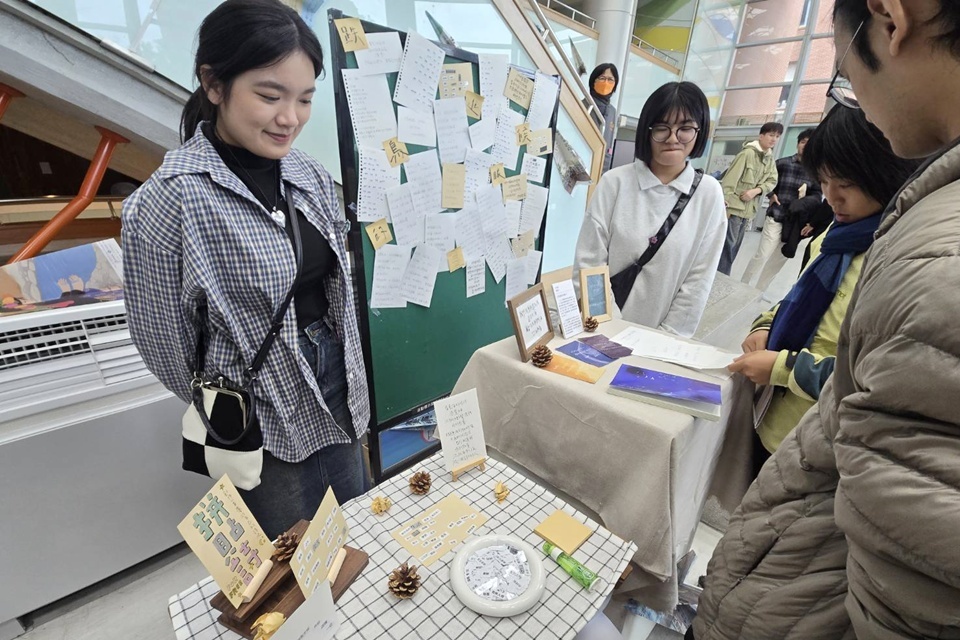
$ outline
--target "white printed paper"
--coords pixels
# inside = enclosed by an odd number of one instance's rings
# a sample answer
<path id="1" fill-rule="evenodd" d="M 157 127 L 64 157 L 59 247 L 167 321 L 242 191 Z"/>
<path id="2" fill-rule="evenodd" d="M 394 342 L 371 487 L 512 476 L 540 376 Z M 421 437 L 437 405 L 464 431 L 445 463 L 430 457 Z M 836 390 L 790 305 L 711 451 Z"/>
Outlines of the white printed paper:
<path id="1" fill-rule="evenodd" d="M 461 97 L 443 99 L 434 101 L 434 113 L 441 164 L 456 164 L 464 162 L 466 152 L 470 145 L 469 132 L 465 99 Z"/>
<path id="2" fill-rule="evenodd" d="M 572 280 L 566 280 L 552 285 L 558 311 L 563 337 L 568 339 L 580 334 L 584 331 L 581 312 Z"/>
<path id="3" fill-rule="evenodd" d="M 492 147 L 496 141 L 496 131 L 497 123 L 496 118 L 484 118 L 469 126 L 469 132 L 471 147 L 478 151 L 484 151 Z"/>
<path id="4" fill-rule="evenodd" d="M 526 258 L 512 258 L 506 261 L 505 269 L 506 273 L 505 298 L 505 302 L 510 299 L 523 292 L 527 289 L 526 282 Z"/>
<path id="5" fill-rule="evenodd" d="M 532 131 L 549 128 L 558 98 L 560 87 L 556 78 L 544 74 L 537 71 L 535 77 L 534 89 L 526 120 Z"/>
<path id="6" fill-rule="evenodd" d="M 411 250 L 410 246 L 388 244 L 381 247 L 376 253 L 374 260 L 374 272 L 370 304 L 370 308 L 406 308 L 406 300 L 401 294 L 401 287 L 404 273 L 409 263 Z"/>
<path id="7" fill-rule="evenodd" d="M 344 85 L 354 131 L 358 147 L 382 150 L 383 143 L 397 135 L 397 121 L 393 109 L 386 77 L 382 75 L 365 76 L 357 74 L 357 70 L 343 70 Z"/>
<path id="8" fill-rule="evenodd" d="M 455 220 L 456 214 L 450 213 L 443 214 L 431 214 L 426 216 L 424 220 L 424 243 L 442 252 L 437 267 L 437 272 L 447 272 L 449 268 L 446 256 L 449 251 L 455 248 Z"/>
<path id="9" fill-rule="evenodd" d="M 532 155 L 528 153 L 524 153 L 520 173 L 528 175 L 528 182 L 543 183 L 545 176 L 545 171 L 547 162 L 546 158 Z"/>
<path id="10" fill-rule="evenodd" d="M 390 213 L 385 195 L 386 191 L 400 185 L 400 167 L 391 167 L 382 148 L 376 149 L 361 148 L 359 150 L 359 176 L 357 218 L 359 222 L 374 222 L 383 218 L 391 219 Z"/>
<path id="11" fill-rule="evenodd" d="M 393 234 L 398 245 L 416 246 L 424 241 L 423 209 L 415 205 L 412 188 L 413 183 L 408 182 L 386 191 L 385 195 L 393 224 Z"/>
<path id="12" fill-rule="evenodd" d="M 339 628 L 340 624 L 337 611 L 333 599 L 330 582 L 326 580 L 316 580 L 312 592 L 306 599 L 272 636 L 272 640 L 303 640 L 308 637 L 312 640 L 331 640 Z"/>
<path id="13" fill-rule="evenodd" d="M 446 470 L 452 472 L 467 464 L 486 458 L 486 449 L 477 393 L 475 388 L 434 402 L 437 423 L 437 434 L 440 438 Z"/>
<path id="14" fill-rule="evenodd" d="M 436 150 L 428 150 L 411 156 L 403 166 L 407 181 L 411 186 L 411 191 L 414 201 L 423 214 L 435 213 L 443 210 L 442 203 L 442 174 Z"/>
<path id="15" fill-rule="evenodd" d="M 501 186 L 489 184 L 482 187 L 477 191 L 476 198 L 481 217 L 485 237 L 507 237 L 509 233 L 508 221 L 502 198 Z"/>
<path id="16" fill-rule="evenodd" d="M 476 192 L 482 187 L 489 184 L 490 178 L 489 168 L 493 164 L 493 158 L 488 154 L 471 149 L 467 151 L 465 160 L 466 174 L 466 180 L 464 198 L 465 202 L 471 202 L 475 197 Z"/>
<path id="17" fill-rule="evenodd" d="M 519 230 L 522 211 L 523 201 L 512 200 L 505 203 L 504 207 L 507 220 L 507 237 L 514 238 L 520 235 Z"/>
<path id="18" fill-rule="evenodd" d="M 509 242 L 504 236 L 494 237 L 487 236 L 485 246 L 485 259 L 496 282 L 500 283 L 506 272 L 506 265 L 509 260 L 514 259 Z"/>
<path id="19" fill-rule="evenodd" d="M 433 113 L 420 111 L 402 106 L 398 106 L 398 139 L 405 143 L 432 147 L 436 147 L 436 133 Z"/>
<path id="20" fill-rule="evenodd" d="M 692 343 L 663 333 L 638 327 L 630 327 L 610 339 L 632 349 L 634 355 L 669 362 L 696 369 L 723 369 L 734 361 L 737 355 L 708 345 Z"/>
<path id="21" fill-rule="evenodd" d="M 520 234 L 533 230 L 535 236 L 539 237 L 541 227 L 546 210 L 548 194 L 549 190 L 545 187 L 534 185 L 528 183 L 527 188 L 527 194 L 522 206 L 521 215 L 521 220 L 519 230 Z"/>
<path id="22" fill-rule="evenodd" d="M 437 275 L 437 265 L 442 255 L 440 251 L 428 245 L 420 245 L 415 249 L 414 256 L 410 261 L 404 274 L 401 289 L 402 296 L 409 302 L 426 308 L 430 308 Z"/>
<path id="23" fill-rule="evenodd" d="M 480 213 L 476 205 L 469 205 L 456 214 L 455 224 L 456 244 L 463 249 L 464 256 L 467 261 L 483 258 L 485 250 L 485 243 Z"/>
<path id="24" fill-rule="evenodd" d="M 385 74 L 399 71 L 403 52 L 398 32 L 366 33 L 369 48 L 355 51 L 359 71 L 361 75 Z"/>
<path id="25" fill-rule="evenodd" d="M 523 124 L 523 115 L 511 109 L 504 109 L 500 114 L 497 124 L 495 142 L 491 154 L 497 163 L 503 163 L 505 169 L 516 172 L 519 153 L 519 148 L 516 142 L 516 126 Z"/>
<path id="26" fill-rule="evenodd" d="M 482 120 L 496 120 L 502 110 L 509 109 L 509 101 L 503 94 L 509 70 L 509 59 L 507 54 L 479 54 L 480 78 L 480 94 L 485 98 L 482 110 Z"/>
<path id="27" fill-rule="evenodd" d="M 485 293 L 485 259 L 481 257 L 476 259 L 468 261 L 466 269 L 466 297 L 468 298 Z"/>
<path id="28" fill-rule="evenodd" d="M 416 32 L 410 31 L 407 35 L 393 100 L 401 105 L 426 111 L 431 111 L 436 94 L 445 54 L 443 50 Z"/>
<path id="29" fill-rule="evenodd" d="M 529 350 L 533 345 L 550 331 L 546 313 L 541 296 L 537 295 L 516 307 L 515 311 L 525 349 Z"/>
<path id="30" fill-rule="evenodd" d="M 526 264 L 526 283 L 529 287 L 536 283 L 536 280 L 539 273 L 542 257 L 542 252 L 532 248 L 524 259 Z"/>

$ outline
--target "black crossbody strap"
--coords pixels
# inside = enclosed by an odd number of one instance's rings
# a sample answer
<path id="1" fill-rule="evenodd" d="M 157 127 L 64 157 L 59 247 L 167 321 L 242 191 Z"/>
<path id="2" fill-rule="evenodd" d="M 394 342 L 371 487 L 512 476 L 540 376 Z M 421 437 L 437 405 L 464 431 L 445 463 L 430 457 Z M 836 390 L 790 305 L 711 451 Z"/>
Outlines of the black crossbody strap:
<path id="1" fill-rule="evenodd" d="M 690 191 L 682 194 L 654 237 L 650 238 L 647 248 L 637 261 L 622 271 L 611 277 L 611 287 L 618 307 L 622 309 L 634 285 L 635 281 L 643 267 L 650 262 L 662 246 L 695 193 L 703 176 L 703 171 L 698 169 L 695 174 Z"/>

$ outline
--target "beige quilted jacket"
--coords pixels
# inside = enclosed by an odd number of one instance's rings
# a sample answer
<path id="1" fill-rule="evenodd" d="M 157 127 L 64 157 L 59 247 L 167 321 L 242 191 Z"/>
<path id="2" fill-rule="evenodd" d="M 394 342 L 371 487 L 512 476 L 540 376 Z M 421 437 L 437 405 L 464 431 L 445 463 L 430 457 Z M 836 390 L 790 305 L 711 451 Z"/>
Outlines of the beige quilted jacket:
<path id="1" fill-rule="evenodd" d="M 954 146 L 926 167 L 899 195 L 871 250 L 840 335 L 836 369 L 816 404 L 786 439 L 749 490 L 711 560 L 694 630 L 696 640 L 857 639 L 960 638 L 960 146 Z"/>

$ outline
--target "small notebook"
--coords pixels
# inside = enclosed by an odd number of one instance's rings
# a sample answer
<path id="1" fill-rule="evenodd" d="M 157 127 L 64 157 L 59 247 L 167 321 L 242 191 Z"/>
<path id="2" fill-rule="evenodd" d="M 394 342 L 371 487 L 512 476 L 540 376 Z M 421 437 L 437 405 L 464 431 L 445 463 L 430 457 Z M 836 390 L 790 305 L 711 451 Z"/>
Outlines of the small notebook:
<path id="1" fill-rule="evenodd" d="M 630 365 L 622 365 L 606 391 L 612 394 L 621 396 L 713 421 L 719 421 L 721 413 L 721 387 L 716 384 Z"/>

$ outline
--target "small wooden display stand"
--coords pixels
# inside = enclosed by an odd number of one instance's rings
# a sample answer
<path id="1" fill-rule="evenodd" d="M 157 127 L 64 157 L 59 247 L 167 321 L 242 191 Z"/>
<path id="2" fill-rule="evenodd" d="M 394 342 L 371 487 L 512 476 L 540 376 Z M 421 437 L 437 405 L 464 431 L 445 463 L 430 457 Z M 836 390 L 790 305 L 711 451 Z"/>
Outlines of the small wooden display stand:
<path id="1" fill-rule="evenodd" d="M 459 476 L 472 468 L 479 467 L 481 471 L 485 471 L 485 464 L 486 458 L 484 457 L 465 464 L 457 468 L 452 471 L 452 481 L 456 482 Z"/>
<path id="2" fill-rule="evenodd" d="M 261 615 L 272 612 L 280 612 L 288 619 L 306 599 L 294 576 L 289 561 L 275 563 L 252 600 L 235 609 L 222 592 L 216 594 L 210 601 L 211 607 L 222 612 L 217 621 L 224 627 L 248 639 L 252 639 L 254 635 L 250 627 Z M 332 587 L 333 600 L 337 601 L 360 574 L 369 562 L 369 555 L 363 551 L 345 545 L 346 556 L 339 574 Z M 288 531 L 302 538 L 309 524 L 308 520 L 301 520 Z"/>

